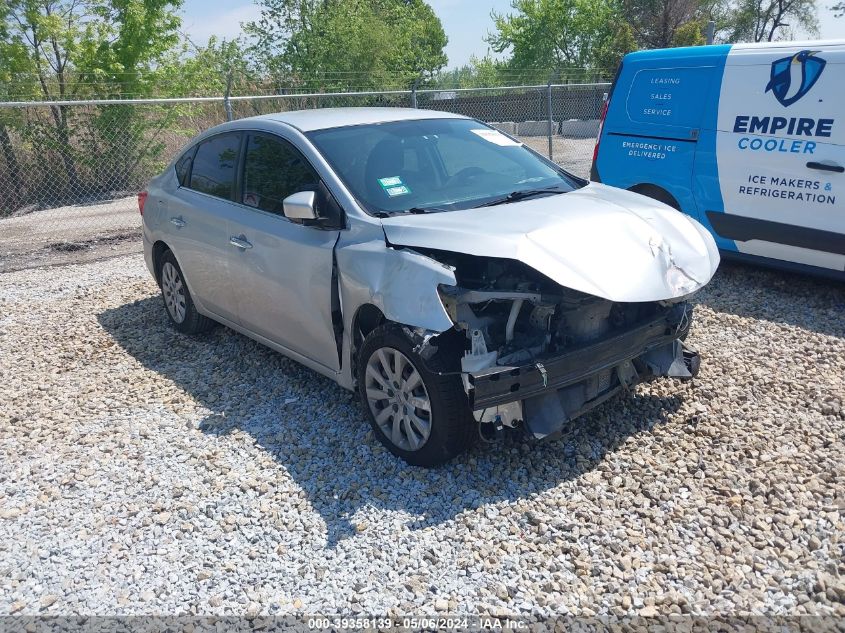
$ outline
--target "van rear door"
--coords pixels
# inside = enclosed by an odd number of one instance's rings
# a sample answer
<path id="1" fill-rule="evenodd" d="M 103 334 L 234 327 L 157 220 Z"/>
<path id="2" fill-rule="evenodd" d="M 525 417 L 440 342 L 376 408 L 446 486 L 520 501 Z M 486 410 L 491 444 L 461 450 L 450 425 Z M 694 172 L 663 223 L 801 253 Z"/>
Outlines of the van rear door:
<path id="1" fill-rule="evenodd" d="M 737 252 L 841 271 L 845 270 L 845 102 L 841 91 L 845 81 L 845 46 L 808 43 L 761 47 L 734 45 L 728 55 L 721 87 L 715 149 L 717 161 L 719 189 L 708 194 L 698 189 L 700 207 L 723 248 L 726 240 L 734 242 Z M 696 157 L 696 177 L 706 168 L 707 156 Z M 722 209 L 714 198 L 721 194 Z"/>

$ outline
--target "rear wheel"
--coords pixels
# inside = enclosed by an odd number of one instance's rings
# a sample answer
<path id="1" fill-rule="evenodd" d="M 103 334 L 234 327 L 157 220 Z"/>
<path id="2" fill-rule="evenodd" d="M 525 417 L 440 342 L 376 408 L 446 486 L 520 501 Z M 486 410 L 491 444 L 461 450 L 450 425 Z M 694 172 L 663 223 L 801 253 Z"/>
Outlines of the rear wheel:
<path id="1" fill-rule="evenodd" d="M 213 326 L 213 321 L 198 312 L 185 282 L 183 274 L 173 253 L 168 250 L 161 256 L 159 274 L 161 290 L 168 316 L 175 329 L 186 334 L 193 334 L 203 332 Z"/>
<path id="2" fill-rule="evenodd" d="M 401 328 L 392 324 L 378 327 L 368 335 L 358 355 L 358 374 L 359 392 L 375 434 L 387 449 L 410 464 L 420 466 L 434 466 L 449 460 L 469 448 L 473 435 L 472 418 L 459 376 L 455 374 L 443 375 L 437 373 L 439 365 L 437 358 L 424 361 L 416 352 Z"/>
<path id="3" fill-rule="evenodd" d="M 641 184 L 630 188 L 630 191 L 640 194 L 658 201 L 667 205 L 679 211 L 681 210 L 680 205 L 676 199 L 669 192 L 662 188 L 654 185 L 646 184 Z"/>

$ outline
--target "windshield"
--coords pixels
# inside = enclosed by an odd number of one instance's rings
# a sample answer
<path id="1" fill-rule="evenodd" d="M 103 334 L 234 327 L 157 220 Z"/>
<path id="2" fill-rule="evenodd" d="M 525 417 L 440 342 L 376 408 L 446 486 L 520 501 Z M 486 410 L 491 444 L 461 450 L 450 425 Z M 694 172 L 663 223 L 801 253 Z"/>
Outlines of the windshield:
<path id="1" fill-rule="evenodd" d="M 581 182 L 502 133 L 474 120 L 462 119 L 433 119 L 404 121 L 318 130 L 307 135 L 325 157 L 355 196 L 373 214 L 416 213 L 458 210 L 493 204 L 503 204 L 535 195 L 551 195 L 568 192 L 580 186 Z"/>

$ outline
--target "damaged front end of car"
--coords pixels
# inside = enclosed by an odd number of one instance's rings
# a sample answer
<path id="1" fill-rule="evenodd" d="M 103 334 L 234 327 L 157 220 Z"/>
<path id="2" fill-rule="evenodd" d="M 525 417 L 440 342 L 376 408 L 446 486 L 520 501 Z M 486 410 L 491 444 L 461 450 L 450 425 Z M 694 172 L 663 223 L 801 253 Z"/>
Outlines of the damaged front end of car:
<path id="1" fill-rule="evenodd" d="M 459 346 L 460 372 L 469 403 L 483 438 L 494 439 L 508 428 L 523 428 L 536 440 L 558 436 L 567 423 L 621 391 L 659 376 L 687 379 L 698 373 L 699 354 L 683 342 L 691 326 L 692 308 L 686 295 L 658 301 L 636 302 L 616 302 L 562 286 L 520 261 L 424 249 L 415 250 L 453 269 L 457 285 L 439 285 L 439 295 L 454 326 L 448 338 L 449 347 Z M 444 345 L 446 334 L 416 333 L 420 349 L 430 353 L 435 347 Z"/>
<path id="2" fill-rule="evenodd" d="M 533 438 L 549 438 L 561 433 L 567 423 L 622 390 L 656 377 L 690 378 L 697 373 L 700 361 L 696 351 L 684 343 L 693 316 L 689 299 L 712 279 L 720 261 L 714 238 L 696 221 L 666 206 L 631 193 L 592 183 L 572 192 L 479 209 L 386 218 L 381 220 L 388 248 L 410 251 L 449 272 L 437 282 L 437 293 L 451 327 L 427 328 L 437 333 L 420 343 L 422 357 L 435 345 L 451 359 L 453 371 L 461 377 L 468 402 L 484 438 L 494 437 L 508 427 L 523 427 Z M 418 292 L 431 299 L 429 286 L 405 290 L 403 297 Z"/>

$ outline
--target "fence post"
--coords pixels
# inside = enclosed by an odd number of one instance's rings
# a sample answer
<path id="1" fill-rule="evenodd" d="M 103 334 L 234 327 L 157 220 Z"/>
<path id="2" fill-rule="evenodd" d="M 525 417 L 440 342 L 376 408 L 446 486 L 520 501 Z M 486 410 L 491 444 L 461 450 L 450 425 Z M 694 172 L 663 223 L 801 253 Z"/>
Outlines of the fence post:
<path id="1" fill-rule="evenodd" d="M 232 80 L 232 70 L 230 69 L 227 74 L 226 89 L 224 99 L 224 106 L 226 117 L 227 122 L 233 121 L 233 114 L 232 105 L 230 99 Z"/>
<path id="2" fill-rule="evenodd" d="M 707 23 L 705 31 L 705 37 L 707 45 L 711 45 L 714 43 L 715 33 L 715 22 L 712 20 Z"/>
<path id="3" fill-rule="evenodd" d="M 417 91 L 420 80 L 419 76 L 414 81 L 411 88 L 411 107 L 415 109 L 418 107 L 417 102 Z"/>
<path id="4" fill-rule="evenodd" d="M 552 83 L 554 75 L 553 74 L 549 76 L 547 88 L 547 103 L 548 125 L 548 155 L 550 160 L 553 160 L 553 134 L 552 130 L 553 126 L 552 97 Z"/>

